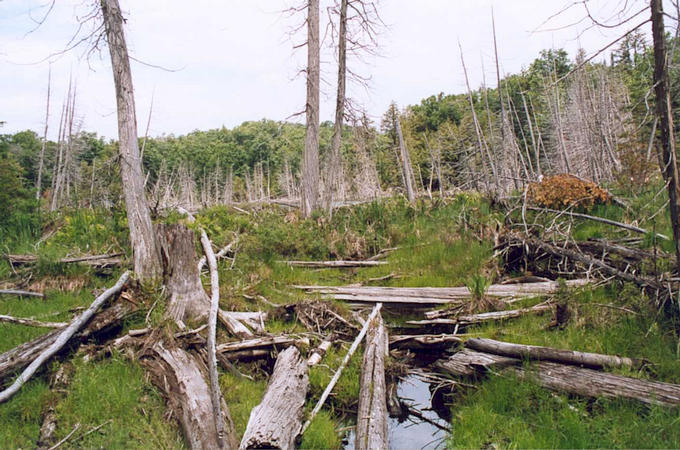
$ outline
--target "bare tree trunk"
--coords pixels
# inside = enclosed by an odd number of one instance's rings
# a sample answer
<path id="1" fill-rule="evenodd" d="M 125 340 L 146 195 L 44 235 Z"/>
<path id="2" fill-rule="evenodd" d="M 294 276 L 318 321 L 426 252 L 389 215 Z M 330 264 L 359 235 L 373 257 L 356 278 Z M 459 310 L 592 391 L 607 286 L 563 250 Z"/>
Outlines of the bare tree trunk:
<path id="1" fill-rule="evenodd" d="M 144 191 L 144 180 L 137 136 L 137 128 L 132 79 L 129 61 L 123 28 L 123 19 L 118 0 L 100 0 L 112 65 L 116 92 L 121 173 L 126 206 L 131 245 L 133 252 L 134 272 L 142 279 L 151 279 L 160 276 L 161 272 L 160 254 L 154 237 L 151 219 Z"/>
<path id="2" fill-rule="evenodd" d="M 415 178 L 413 172 L 409 153 L 404 140 L 399 117 L 396 117 L 395 123 L 396 125 L 396 129 L 399 141 L 399 146 L 402 163 L 404 181 L 408 200 L 412 203 L 415 199 L 415 194 L 413 185 L 415 181 Z"/>
<path id="3" fill-rule="evenodd" d="M 307 48 L 308 52 L 307 79 L 306 130 L 301 199 L 302 203 L 301 208 L 304 217 L 310 217 L 313 211 L 318 208 L 319 194 L 319 121 L 320 67 L 319 8 L 319 0 L 308 0 L 307 7 L 308 11 L 307 20 L 308 33 Z"/>
<path id="4" fill-rule="evenodd" d="M 680 271 L 680 182 L 678 172 L 670 94 L 670 86 L 667 62 L 662 0 L 651 0 L 651 9 L 655 59 L 654 78 L 656 101 L 656 113 L 659 119 L 658 125 L 661 143 L 661 170 L 667 183 L 670 212 L 676 251 L 676 270 Z"/>
<path id="5" fill-rule="evenodd" d="M 47 136 L 49 116 L 50 99 L 51 87 L 51 64 L 48 73 L 47 98 L 46 103 L 46 107 L 45 124 L 43 137 L 43 141 L 41 147 L 39 162 L 39 166 L 36 184 L 36 200 L 39 200 L 40 198 L 42 187 L 42 176 L 44 161 L 44 157 L 47 140 Z"/>
<path id="6" fill-rule="evenodd" d="M 333 198 L 337 190 L 341 161 L 340 149 L 342 140 L 346 86 L 346 49 L 347 27 L 347 10 L 348 0 L 341 0 L 340 5 L 339 30 L 338 41 L 338 79 L 334 128 L 327 171 L 327 182 L 324 199 L 325 209 L 330 213 L 332 212 Z"/>

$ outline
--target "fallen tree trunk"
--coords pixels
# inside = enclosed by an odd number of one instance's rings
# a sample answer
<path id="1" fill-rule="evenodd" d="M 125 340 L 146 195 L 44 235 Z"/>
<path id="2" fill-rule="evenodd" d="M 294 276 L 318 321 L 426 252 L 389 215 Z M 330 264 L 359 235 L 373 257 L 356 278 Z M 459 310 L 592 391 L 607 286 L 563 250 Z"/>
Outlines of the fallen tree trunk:
<path id="1" fill-rule="evenodd" d="M 480 323 L 490 321 L 502 320 L 519 317 L 527 314 L 540 313 L 553 309 L 553 305 L 542 303 L 532 307 L 512 310 L 498 311 L 466 315 L 461 315 L 455 318 L 447 319 L 439 319 L 412 321 L 408 321 L 405 323 L 409 325 L 422 326 L 453 325 L 467 325 Z"/>
<path id="2" fill-rule="evenodd" d="M 361 341 L 368 331 L 368 327 L 372 320 L 379 314 L 382 307 L 382 303 L 377 303 L 368 318 L 365 322 L 361 330 L 353 342 L 337 370 L 319 399 L 302 428 L 301 433 L 305 431 L 318 412 L 319 412 L 333 388 L 339 379 L 341 374 L 359 345 Z"/>
<path id="3" fill-rule="evenodd" d="M 337 261 L 278 261 L 293 267 L 314 268 L 340 268 L 363 267 L 371 267 L 388 264 L 386 263 L 388 262 L 371 260 L 359 261 L 335 260 Z"/>
<path id="4" fill-rule="evenodd" d="M 219 417 L 213 413 L 211 393 L 210 389 L 204 378 L 205 367 L 201 370 L 200 361 L 192 355 L 178 347 L 158 341 L 150 347 L 143 350 L 139 359 L 151 375 L 155 386 L 162 391 L 168 400 L 169 406 L 178 419 L 188 446 L 193 449 L 227 448 L 232 449 L 236 448 L 238 444 L 231 419 L 226 405 L 220 394 L 221 409 L 222 413 Z M 225 430 L 224 440 L 220 440 L 218 433 L 219 428 Z"/>
<path id="5" fill-rule="evenodd" d="M 113 296 L 118 294 L 129 279 L 130 273 L 126 271 L 119 279 L 116 284 L 97 297 L 87 310 L 70 323 L 68 327 L 59 333 L 55 340 L 34 360 L 33 360 L 12 385 L 0 393 L 0 404 L 6 401 L 10 398 L 32 377 L 42 364 L 61 350 L 74 335 L 80 329 L 88 322 L 101 307 L 101 306 Z"/>
<path id="6" fill-rule="evenodd" d="M 477 351 L 522 359 L 527 359 L 545 361 L 550 361 L 567 364 L 599 369 L 604 368 L 616 368 L 620 367 L 635 368 L 639 368 L 644 364 L 643 360 L 604 354 L 590 353 L 559 349 L 547 347 L 528 345 L 523 345 L 482 338 L 473 338 L 466 341 L 465 346 Z"/>
<path id="7" fill-rule="evenodd" d="M 548 389 L 589 397 L 623 398 L 636 400 L 648 404 L 671 406 L 680 405 L 680 385 L 632 378 L 595 370 L 545 361 L 533 363 L 529 368 L 523 368 L 521 360 L 513 358 L 465 349 L 444 360 L 437 361 L 434 367 L 456 376 L 468 376 L 481 375 L 490 370 L 513 373 L 521 379 L 531 380 Z"/>
<path id="8" fill-rule="evenodd" d="M 309 340 L 306 338 L 301 338 L 297 336 L 285 335 L 280 335 L 276 336 L 269 336 L 240 341 L 230 342 L 218 345 L 216 349 L 218 353 L 228 354 L 248 350 L 265 349 L 271 347 L 288 347 L 297 343 L 304 345 L 309 345 Z"/>
<path id="9" fill-rule="evenodd" d="M 388 449 L 388 437 L 385 368 L 385 358 L 388 342 L 387 330 L 383 324 L 382 317 L 378 315 L 371 321 L 367 334 L 360 383 L 359 402 L 357 412 L 357 421 L 355 447 L 357 450 Z"/>
<path id="10" fill-rule="evenodd" d="M 311 286 L 297 285 L 293 287 L 307 291 L 328 295 L 337 300 L 356 302 L 381 303 L 396 303 L 416 305 L 459 304 L 470 299 L 472 295 L 466 286 L 459 287 L 437 288 L 430 287 L 414 288 L 363 286 Z M 490 286 L 485 294 L 492 297 L 517 299 L 552 294 L 556 293 L 559 288 L 558 282 L 554 281 L 547 282 L 504 284 L 495 284 Z M 566 281 L 567 287 L 577 287 L 586 285 L 590 281 L 583 279 Z"/>
<path id="11" fill-rule="evenodd" d="M 45 322 L 36 320 L 29 318 L 19 318 L 11 316 L 5 315 L 0 315 L 0 322 L 4 322 L 17 324 L 36 327 L 49 328 L 63 328 L 69 324 L 62 322 Z"/>
<path id="12" fill-rule="evenodd" d="M 390 348 L 415 350 L 436 351 L 440 351 L 461 343 L 461 338 L 448 334 L 431 335 L 414 335 L 390 336 L 389 343 Z"/>
<path id="13" fill-rule="evenodd" d="M 43 298 L 45 297 L 45 295 L 41 293 L 37 292 L 9 289 L 0 289 L 0 295 L 10 295 L 25 296 L 29 296 Z"/>
<path id="14" fill-rule="evenodd" d="M 247 427 L 240 445 L 239 449 L 256 448 L 274 448 L 286 450 L 295 448 L 295 441 L 302 427 L 302 420 L 305 400 L 309 385 L 307 363 L 295 346 L 291 346 L 279 354 L 266 391 L 260 404 L 254 408 L 251 412 Z"/>
<path id="15" fill-rule="evenodd" d="M 71 257 L 61 258 L 56 261 L 58 263 L 67 264 L 78 263 L 98 268 L 102 268 L 112 266 L 117 266 L 123 264 L 122 253 L 114 253 L 112 254 L 88 255 L 77 257 Z M 5 256 L 11 265 L 17 265 L 34 264 L 38 262 L 39 256 L 27 254 L 6 254 Z"/>

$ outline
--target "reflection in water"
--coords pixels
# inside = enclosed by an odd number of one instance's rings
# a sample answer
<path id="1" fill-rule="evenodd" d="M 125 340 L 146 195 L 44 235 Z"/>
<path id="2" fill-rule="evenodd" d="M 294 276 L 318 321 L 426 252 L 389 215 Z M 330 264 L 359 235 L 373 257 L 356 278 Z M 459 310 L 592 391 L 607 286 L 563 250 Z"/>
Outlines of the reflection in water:
<path id="1" fill-rule="evenodd" d="M 399 419 L 392 418 L 388 419 L 390 449 L 395 450 L 440 449 L 445 447 L 446 432 L 429 423 L 412 416 L 399 423 Z M 407 404 L 420 410 L 426 418 L 448 427 L 448 419 L 450 419 L 450 411 L 448 407 L 442 407 L 440 398 L 434 398 L 435 406 L 431 402 L 432 394 L 430 390 L 430 385 L 415 376 L 409 376 L 399 383 L 398 390 L 398 396 Z M 353 429 L 347 437 L 346 449 L 353 449 L 355 436 Z M 430 410 L 438 406 L 437 412 Z M 439 415 L 447 417 L 447 421 Z"/>

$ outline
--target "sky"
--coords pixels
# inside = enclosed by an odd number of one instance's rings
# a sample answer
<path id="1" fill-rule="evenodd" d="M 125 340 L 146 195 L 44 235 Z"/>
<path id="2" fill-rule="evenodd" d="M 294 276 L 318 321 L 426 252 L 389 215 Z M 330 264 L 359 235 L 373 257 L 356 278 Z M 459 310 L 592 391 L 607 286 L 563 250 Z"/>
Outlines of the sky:
<path id="1" fill-rule="evenodd" d="M 307 49 L 292 48 L 305 41 L 305 32 L 293 32 L 305 17 L 282 12 L 295 5 L 294 0 L 119 0 L 127 21 L 125 30 L 131 61 L 140 136 L 144 134 L 152 102 L 149 136 L 179 135 L 198 130 L 237 126 L 245 121 L 264 119 L 302 121 L 305 97 L 304 67 Z M 495 17 L 500 67 L 503 74 L 515 73 L 529 66 L 542 49 L 565 48 L 572 57 L 580 46 L 590 55 L 650 16 L 646 11 L 620 27 L 610 29 L 592 28 L 581 0 L 378 0 L 378 9 L 384 24 L 378 37 L 379 55 L 348 61 L 353 70 L 371 78 L 366 86 L 351 83 L 347 92 L 356 104 L 361 105 L 376 122 L 394 100 L 401 108 L 441 92 L 449 94 L 466 92 L 460 57 L 459 41 L 472 87 L 496 85 L 491 18 L 492 9 Z M 45 16 L 49 0 L 0 0 L 0 121 L 4 121 L 0 134 L 32 129 L 42 135 L 45 119 L 48 73 L 51 67 L 51 98 L 48 137 L 56 140 L 59 116 L 70 78 L 76 86 L 76 115 L 83 129 L 113 139 L 117 138 L 116 103 L 108 49 L 102 44 L 93 51 L 87 43 L 64 52 L 79 23 L 98 2 L 91 0 L 58 0 L 40 27 L 35 22 Z M 331 39 L 326 35 L 322 52 L 321 120 L 332 120 L 335 102 L 336 66 Z M 589 0 L 587 4 L 593 17 L 611 24 L 618 21 L 620 4 L 627 3 L 626 17 L 632 16 L 649 3 L 641 0 Z M 328 21 L 326 10 L 332 0 L 321 0 L 323 32 Z M 85 22 L 79 36 L 85 36 L 97 22 Z M 649 34 L 649 24 L 643 30 Z"/>

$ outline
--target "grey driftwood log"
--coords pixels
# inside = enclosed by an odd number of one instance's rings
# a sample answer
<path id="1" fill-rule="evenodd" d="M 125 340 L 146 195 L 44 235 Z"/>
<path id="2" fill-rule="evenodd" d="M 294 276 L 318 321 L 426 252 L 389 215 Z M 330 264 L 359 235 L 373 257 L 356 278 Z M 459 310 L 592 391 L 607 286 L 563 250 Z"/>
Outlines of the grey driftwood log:
<path id="1" fill-rule="evenodd" d="M 370 324 L 366 337 L 365 349 L 360 380 L 360 391 L 358 407 L 355 448 L 359 450 L 388 449 L 387 404 L 385 370 L 385 357 L 387 352 L 388 340 L 387 330 L 384 325 L 381 315 L 377 315 Z"/>
<path id="2" fill-rule="evenodd" d="M 260 404 L 254 408 L 251 412 L 247 427 L 240 445 L 239 449 L 256 448 L 274 448 L 286 450 L 295 448 L 295 440 L 301 431 L 305 400 L 309 385 L 307 361 L 302 356 L 295 346 L 291 346 L 279 354 L 266 391 Z"/>

